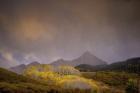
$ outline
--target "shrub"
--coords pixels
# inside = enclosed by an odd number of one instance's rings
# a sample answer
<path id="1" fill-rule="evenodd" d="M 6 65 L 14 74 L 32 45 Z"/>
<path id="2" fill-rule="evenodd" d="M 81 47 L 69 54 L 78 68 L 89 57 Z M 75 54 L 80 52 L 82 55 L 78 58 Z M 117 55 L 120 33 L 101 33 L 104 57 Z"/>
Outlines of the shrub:
<path id="1" fill-rule="evenodd" d="M 89 90 L 93 93 L 97 93 L 98 91 L 98 87 L 95 82 L 91 81 L 91 80 L 80 77 L 79 76 L 67 75 L 68 76 L 63 76 L 59 82 L 58 81 L 59 86 L 63 89 L 82 89 Z"/>
<path id="2" fill-rule="evenodd" d="M 28 67 L 24 70 L 23 75 L 30 76 L 31 76 L 34 78 L 36 77 L 33 77 L 35 75 L 39 73 L 37 72 L 47 72 L 51 71 L 52 72 L 53 71 L 53 67 L 49 65 L 41 64 L 42 65 L 30 66 Z"/>
<path id="3" fill-rule="evenodd" d="M 62 90 L 55 89 L 59 91 L 63 90 L 61 91 L 63 91 L 67 90 L 65 91 L 71 90 L 68 92 L 66 93 L 75 93 L 77 90 L 79 93 L 83 93 L 79 91 L 85 91 L 83 90 L 90 91 L 92 93 L 96 93 L 98 92 L 98 88 L 95 82 L 92 81 L 88 79 L 83 78 L 80 76 L 80 72 L 76 69 L 74 67 L 68 66 L 62 66 L 58 67 L 56 71 L 54 71 L 53 67 L 46 65 L 41 65 L 37 66 L 32 66 L 28 68 L 24 71 L 24 75 L 27 76 L 31 77 L 37 80 L 44 82 L 50 86 L 57 88 L 59 88 Z M 55 92 L 57 91 L 53 90 L 51 91 L 55 91 Z M 71 91 L 75 91 L 73 92 L 69 92 Z"/>
<path id="4" fill-rule="evenodd" d="M 54 71 L 53 67 L 49 65 L 38 65 L 36 66 L 31 66 L 27 68 L 24 72 L 24 75 L 32 78 L 38 80 L 45 82 L 50 85 L 56 85 L 57 81 L 59 81 L 62 76 L 65 75 L 80 75 L 80 72 L 76 69 L 74 67 L 68 66 L 62 66 L 58 67 L 56 71 Z"/>
<path id="5" fill-rule="evenodd" d="M 61 75 L 80 75 L 80 71 L 71 66 L 59 66 L 56 72 Z"/>
<path id="6" fill-rule="evenodd" d="M 127 82 L 126 93 L 138 93 L 139 89 L 138 91 L 138 82 L 137 84 L 138 81 L 133 79 L 129 79 L 128 84 Z"/>

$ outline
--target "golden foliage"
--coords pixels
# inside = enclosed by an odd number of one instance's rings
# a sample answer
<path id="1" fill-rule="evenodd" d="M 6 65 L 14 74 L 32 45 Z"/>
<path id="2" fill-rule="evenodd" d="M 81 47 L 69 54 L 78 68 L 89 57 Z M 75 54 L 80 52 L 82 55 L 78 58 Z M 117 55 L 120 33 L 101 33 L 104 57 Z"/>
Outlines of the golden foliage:
<path id="1" fill-rule="evenodd" d="M 57 72 L 61 75 L 80 75 L 80 71 L 71 66 L 59 66 Z"/>
<path id="2" fill-rule="evenodd" d="M 97 84 L 93 81 L 89 79 L 84 78 L 80 76 L 80 72 L 76 69 L 74 67 L 68 66 L 61 66 L 56 69 L 56 72 L 53 67 L 49 65 L 39 65 L 37 66 L 31 66 L 27 68 L 24 72 L 24 75 L 27 76 L 31 77 L 38 80 L 45 82 L 50 85 L 59 87 L 63 89 L 90 89 L 91 91 L 91 93 L 98 93 L 98 88 Z"/>

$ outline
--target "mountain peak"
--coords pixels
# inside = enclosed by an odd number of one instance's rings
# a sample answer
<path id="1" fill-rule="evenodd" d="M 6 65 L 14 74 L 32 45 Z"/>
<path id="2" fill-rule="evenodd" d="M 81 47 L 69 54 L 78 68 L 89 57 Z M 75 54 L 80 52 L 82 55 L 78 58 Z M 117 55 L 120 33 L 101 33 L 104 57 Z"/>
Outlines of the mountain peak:
<path id="1" fill-rule="evenodd" d="M 93 56 L 93 54 L 91 52 L 87 51 L 83 53 L 83 57 L 84 56 L 86 55 L 87 56 L 91 55 L 89 56 Z"/>
<path id="2" fill-rule="evenodd" d="M 59 59 L 51 63 L 50 65 L 57 66 L 66 65 L 70 65 L 71 63 L 71 61 L 68 61 L 61 58 L 62 59 Z"/>
<path id="3" fill-rule="evenodd" d="M 40 63 L 36 61 L 33 62 L 28 64 L 27 66 L 30 66 L 39 65 Z"/>
<path id="4" fill-rule="evenodd" d="M 58 59 L 57 61 L 64 61 L 64 59 L 60 58 L 62 59 Z"/>
<path id="5" fill-rule="evenodd" d="M 60 59 L 51 63 L 51 65 L 58 66 L 63 65 L 67 65 L 76 66 L 82 64 L 95 65 L 93 66 L 98 65 L 102 65 L 107 63 L 103 61 L 102 60 L 95 56 L 91 53 L 89 51 L 85 51 L 87 52 L 84 52 L 81 56 L 77 58 L 72 60 L 68 60 Z"/>
<path id="6" fill-rule="evenodd" d="M 106 62 L 102 61 L 102 60 L 95 56 L 91 53 L 89 51 L 85 51 L 87 52 L 84 52 L 81 56 L 74 60 L 72 61 L 77 62 L 76 65 L 82 64 L 95 65 L 99 65 L 106 64 Z"/>

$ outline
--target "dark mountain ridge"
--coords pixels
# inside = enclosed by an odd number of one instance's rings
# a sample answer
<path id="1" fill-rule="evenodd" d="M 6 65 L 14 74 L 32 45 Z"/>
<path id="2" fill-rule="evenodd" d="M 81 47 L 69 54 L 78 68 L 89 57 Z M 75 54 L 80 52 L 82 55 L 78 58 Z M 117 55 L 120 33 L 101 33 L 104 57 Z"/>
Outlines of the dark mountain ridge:
<path id="1" fill-rule="evenodd" d="M 136 57 L 138 58 L 131 58 L 127 60 L 121 62 L 117 62 L 107 65 L 100 65 L 94 66 L 92 65 L 82 64 L 78 66 L 76 66 L 76 68 L 82 71 L 123 71 L 133 73 L 139 73 L 140 75 L 140 58 Z"/>

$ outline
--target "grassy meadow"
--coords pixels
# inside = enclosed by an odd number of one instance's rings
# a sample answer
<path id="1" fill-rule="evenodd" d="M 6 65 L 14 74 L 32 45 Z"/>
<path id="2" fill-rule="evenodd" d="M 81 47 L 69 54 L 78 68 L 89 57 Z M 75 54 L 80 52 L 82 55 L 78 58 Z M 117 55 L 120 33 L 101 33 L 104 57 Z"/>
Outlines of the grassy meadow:
<path id="1" fill-rule="evenodd" d="M 97 81 L 98 81 L 99 85 L 99 86 L 103 86 L 104 89 L 104 87 L 108 88 L 108 92 L 104 92 L 107 93 L 138 93 L 138 89 L 140 85 L 140 76 L 138 74 L 134 73 L 121 72 L 105 71 L 100 71 L 96 72 L 81 72 L 83 77 Z M 129 84 L 130 82 L 132 83 L 132 87 L 135 87 L 136 91 L 137 92 L 132 91 L 134 92 L 126 92 L 127 88 L 128 86 L 129 88 Z"/>
<path id="2" fill-rule="evenodd" d="M 97 72 L 81 72 L 73 67 L 69 66 L 63 66 L 55 67 L 48 65 L 40 64 L 42 65 L 32 66 L 31 66 L 24 70 L 24 73 L 21 75 L 19 75 L 1 68 L 0 71 L 1 76 L 0 77 L 0 93 L 138 93 L 138 87 L 137 83 L 139 78 L 140 78 L 138 74 L 132 74 L 124 72 L 109 72 L 105 71 Z"/>

